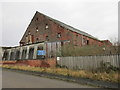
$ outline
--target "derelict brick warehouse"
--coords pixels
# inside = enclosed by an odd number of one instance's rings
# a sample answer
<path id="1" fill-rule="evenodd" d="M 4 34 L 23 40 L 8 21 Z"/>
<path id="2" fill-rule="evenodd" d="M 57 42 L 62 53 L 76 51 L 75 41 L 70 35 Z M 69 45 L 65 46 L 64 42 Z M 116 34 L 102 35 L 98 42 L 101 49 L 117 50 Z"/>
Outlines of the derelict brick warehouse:
<path id="1" fill-rule="evenodd" d="M 77 46 L 90 45 L 101 45 L 99 46 L 103 45 L 103 42 L 101 41 L 89 34 L 74 28 L 59 21 L 51 18 L 45 15 L 38 12 L 36 12 L 27 29 L 20 42 L 21 47 L 22 46 L 24 45 L 31 44 L 41 42 L 50 41 L 48 42 L 59 41 L 62 43 L 63 46 L 66 42 L 67 43 L 73 44 Z"/>
<path id="2" fill-rule="evenodd" d="M 13 47 L 8 49 L 4 49 L 4 51 L 3 60 L 8 61 L 8 60 L 12 61 L 19 60 L 20 63 L 23 60 L 22 64 L 27 62 L 27 64 L 31 65 L 31 63 L 35 63 L 39 61 L 37 60 L 41 60 L 41 63 L 47 66 L 50 66 L 47 61 L 43 61 L 43 59 L 50 60 L 48 59 L 53 58 L 54 62 L 51 62 L 55 64 L 55 59 L 57 55 L 55 54 L 57 53 L 61 54 L 61 47 L 67 44 L 72 44 L 72 45 L 81 47 L 87 45 L 96 45 L 100 46 L 104 45 L 111 46 L 112 44 L 107 40 L 101 41 L 89 34 L 80 30 L 74 28 L 59 21 L 49 17 L 41 13 L 37 12 L 36 12 L 28 27 L 19 43 L 20 43 L 20 46 Z M 39 65 L 35 65 L 37 66 L 41 66 L 39 62 Z M 25 62 L 23 61 L 26 60 Z M 38 61 L 35 61 L 36 60 Z"/>

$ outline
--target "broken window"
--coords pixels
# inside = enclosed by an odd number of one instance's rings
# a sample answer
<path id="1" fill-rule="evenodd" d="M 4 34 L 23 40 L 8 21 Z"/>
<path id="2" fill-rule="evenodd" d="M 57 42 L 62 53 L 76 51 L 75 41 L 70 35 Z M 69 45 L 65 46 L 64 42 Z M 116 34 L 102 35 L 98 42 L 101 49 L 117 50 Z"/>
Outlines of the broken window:
<path id="1" fill-rule="evenodd" d="M 57 36 L 57 38 L 60 38 L 61 37 L 61 33 L 58 33 Z"/>
<path id="2" fill-rule="evenodd" d="M 46 24 L 45 29 L 46 29 L 50 28 L 48 26 L 48 24 Z"/>
<path id="3" fill-rule="evenodd" d="M 28 33 L 30 36 L 30 31 Z"/>
<path id="4" fill-rule="evenodd" d="M 25 42 L 20 42 L 20 46 L 21 46 L 25 45 Z"/>
<path id="5" fill-rule="evenodd" d="M 46 37 L 46 41 L 49 41 L 49 37 L 47 35 Z"/>
<path id="6" fill-rule="evenodd" d="M 36 32 L 38 32 L 39 31 L 37 26 L 36 28 Z"/>
<path id="7" fill-rule="evenodd" d="M 87 40 L 87 45 L 89 45 L 89 40 Z"/>
<path id="8" fill-rule="evenodd" d="M 28 43 L 30 43 L 30 40 L 28 40 Z"/>
<path id="9" fill-rule="evenodd" d="M 28 44 L 31 44 L 32 42 L 32 35 L 28 35 Z"/>
<path id="10" fill-rule="evenodd" d="M 37 28 L 36 32 L 40 31 L 38 30 Z"/>
<path id="11" fill-rule="evenodd" d="M 36 38 L 36 43 L 39 42 L 39 38 Z"/>

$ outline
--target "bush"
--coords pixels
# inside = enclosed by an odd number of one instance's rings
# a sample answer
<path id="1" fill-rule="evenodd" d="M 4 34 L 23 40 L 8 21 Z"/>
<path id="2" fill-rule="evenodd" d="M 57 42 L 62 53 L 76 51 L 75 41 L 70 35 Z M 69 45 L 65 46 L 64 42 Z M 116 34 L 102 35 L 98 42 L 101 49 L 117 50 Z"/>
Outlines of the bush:
<path id="1" fill-rule="evenodd" d="M 113 66 L 113 64 L 112 66 L 110 62 L 103 62 L 103 61 L 99 64 L 101 65 L 98 71 L 102 72 L 106 72 L 109 73 L 113 71 L 119 71 L 120 69 L 116 67 Z"/>
<path id="2" fill-rule="evenodd" d="M 80 47 L 81 46 L 75 46 L 71 44 L 72 45 L 65 45 L 61 47 L 61 53 L 58 53 L 57 51 L 57 56 L 81 56 L 96 55 L 101 55 L 112 54 L 116 54 L 118 51 L 117 47 L 111 46 L 112 47 L 101 46 L 93 45 L 89 46 L 91 45 L 88 46 L 88 45 Z M 106 50 L 103 49 L 104 47 L 105 49 Z"/>

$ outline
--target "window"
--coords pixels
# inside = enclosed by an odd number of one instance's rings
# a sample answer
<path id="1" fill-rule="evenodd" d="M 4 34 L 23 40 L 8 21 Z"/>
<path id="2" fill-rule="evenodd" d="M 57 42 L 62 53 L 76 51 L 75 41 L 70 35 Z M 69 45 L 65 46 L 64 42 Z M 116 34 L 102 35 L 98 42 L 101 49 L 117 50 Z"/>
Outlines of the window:
<path id="1" fill-rule="evenodd" d="M 84 37 L 83 39 L 83 45 L 87 44 L 86 43 L 86 39 Z"/>
<path id="2" fill-rule="evenodd" d="M 22 54 L 22 58 L 20 59 L 26 59 L 27 51 L 26 49 L 23 49 Z"/>
<path id="3" fill-rule="evenodd" d="M 64 44 L 63 40 L 61 43 L 61 46 L 65 45 Z"/>
<path id="4" fill-rule="evenodd" d="M 36 20 L 37 21 L 40 19 L 37 17 Z"/>
<path id="5" fill-rule="evenodd" d="M 38 29 L 35 31 L 38 32 Z"/>
<path id="6" fill-rule="evenodd" d="M 37 50 L 43 50 L 43 46 L 39 46 Z"/>
<path id="7" fill-rule="evenodd" d="M 11 52 L 10 56 L 10 60 L 14 60 L 15 54 L 15 52 Z"/>
<path id="8" fill-rule="evenodd" d="M 49 37 L 47 35 L 46 37 L 46 41 L 49 41 Z"/>
<path id="9" fill-rule="evenodd" d="M 7 51 L 5 51 L 3 55 L 3 60 L 8 60 L 9 52 Z"/>
<path id="10" fill-rule="evenodd" d="M 61 33 L 58 33 L 57 36 L 57 38 L 60 38 L 61 37 Z"/>
<path id="11" fill-rule="evenodd" d="M 29 36 L 30 35 L 30 31 L 28 31 Z"/>
<path id="12" fill-rule="evenodd" d="M 45 29 L 46 29 L 50 28 L 48 26 L 48 24 L 46 24 Z"/>
<path id="13" fill-rule="evenodd" d="M 89 45 L 89 40 L 87 40 L 87 45 Z"/>
<path id="14" fill-rule="evenodd" d="M 26 34 L 26 44 L 28 44 L 28 36 Z"/>
<path id="15" fill-rule="evenodd" d="M 39 31 L 37 26 L 36 28 L 36 32 L 38 32 Z"/>
<path id="16" fill-rule="evenodd" d="M 30 43 L 30 40 L 28 40 L 28 43 Z"/>
<path id="17" fill-rule="evenodd" d="M 39 38 L 36 38 L 36 42 L 39 42 Z"/>
<path id="18" fill-rule="evenodd" d="M 16 51 L 15 60 L 19 60 L 20 55 L 20 51 Z"/>
<path id="19" fill-rule="evenodd" d="M 34 52 L 34 48 L 30 48 L 29 50 L 28 59 L 33 59 Z"/>

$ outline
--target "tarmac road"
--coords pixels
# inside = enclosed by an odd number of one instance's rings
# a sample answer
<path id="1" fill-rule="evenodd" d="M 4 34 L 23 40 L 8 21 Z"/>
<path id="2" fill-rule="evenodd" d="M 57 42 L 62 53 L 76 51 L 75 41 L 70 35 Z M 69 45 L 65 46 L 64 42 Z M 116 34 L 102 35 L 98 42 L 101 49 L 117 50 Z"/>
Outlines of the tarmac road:
<path id="1" fill-rule="evenodd" d="M 7 70 L 3 70 L 2 73 L 2 88 L 94 88 L 94 87 L 86 85 L 83 85 L 75 83 L 65 81 L 53 79 L 46 78 L 32 75 L 30 75 L 18 72 L 11 71 Z"/>

